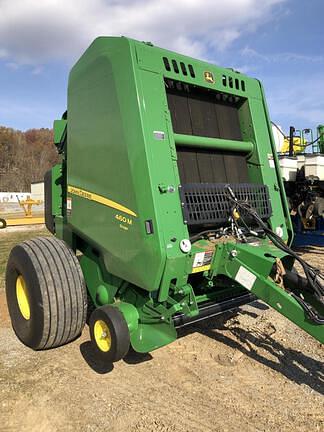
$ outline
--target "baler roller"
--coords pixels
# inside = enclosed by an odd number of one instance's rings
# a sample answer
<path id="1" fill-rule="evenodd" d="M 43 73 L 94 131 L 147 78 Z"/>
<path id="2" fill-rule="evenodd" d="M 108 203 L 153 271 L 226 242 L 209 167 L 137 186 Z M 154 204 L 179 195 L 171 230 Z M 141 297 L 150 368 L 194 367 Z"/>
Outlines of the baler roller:
<path id="1" fill-rule="evenodd" d="M 252 142 L 248 141 L 232 140 L 199 136 L 193 135 L 179 134 L 175 133 L 174 138 L 176 145 L 181 146 L 202 148 L 206 149 L 210 149 L 227 151 L 244 153 L 248 154 L 252 153 L 254 147 Z"/>

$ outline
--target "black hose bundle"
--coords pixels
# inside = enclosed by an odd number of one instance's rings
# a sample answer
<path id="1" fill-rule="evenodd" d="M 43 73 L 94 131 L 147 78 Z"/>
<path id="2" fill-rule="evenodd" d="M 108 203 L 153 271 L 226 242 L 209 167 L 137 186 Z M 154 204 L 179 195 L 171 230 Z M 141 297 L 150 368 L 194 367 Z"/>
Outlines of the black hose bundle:
<path id="1" fill-rule="evenodd" d="M 255 209 L 250 206 L 248 202 L 244 201 L 240 201 L 236 198 L 234 193 L 229 184 L 226 189 L 229 200 L 233 203 L 233 211 L 238 210 L 242 213 L 248 214 L 264 232 L 274 245 L 283 251 L 288 255 L 292 256 L 295 260 L 299 262 L 303 269 L 310 289 L 314 294 L 317 300 L 324 305 L 324 277 L 318 269 L 308 264 L 296 253 L 288 246 L 285 243 L 276 233 L 272 231 L 264 221 L 260 217 Z M 291 293 L 296 300 L 301 304 L 310 319 L 320 324 L 324 324 L 324 317 L 319 316 L 318 312 L 314 312 L 313 308 L 299 295 L 291 291 Z M 251 234 L 255 233 L 250 230 Z M 242 218 L 244 225 L 246 225 L 243 220 Z"/>

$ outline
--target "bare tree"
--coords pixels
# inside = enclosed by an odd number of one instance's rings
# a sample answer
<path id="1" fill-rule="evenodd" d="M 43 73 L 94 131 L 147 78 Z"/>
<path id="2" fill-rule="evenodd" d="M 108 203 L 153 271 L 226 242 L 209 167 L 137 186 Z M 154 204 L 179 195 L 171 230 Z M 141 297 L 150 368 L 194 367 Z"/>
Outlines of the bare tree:
<path id="1" fill-rule="evenodd" d="M 53 141 L 53 131 L 49 129 L 33 129 L 23 132 L 0 126 L 0 191 L 30 191 L 30 182 L 42 180 L 46 171 L 58 161 L 58 156 Z"/>

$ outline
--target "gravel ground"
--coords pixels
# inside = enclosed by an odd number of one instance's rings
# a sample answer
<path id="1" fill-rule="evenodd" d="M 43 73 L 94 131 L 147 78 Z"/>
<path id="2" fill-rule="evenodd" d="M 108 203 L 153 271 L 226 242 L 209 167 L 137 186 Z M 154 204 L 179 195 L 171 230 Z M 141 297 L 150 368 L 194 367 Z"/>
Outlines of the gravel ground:
<path id="1" fill-rule="evenodd" d="M 113 366 L 97 363 L 92 351 L 87 327 L 79 339 L 68 345 L 53 350 L 34 352 L 23 346 L 16 338 L 11 328 L 5 304 L 3 281 L 0 279 L 0 430 L 25 432 L 80 431 L 190 432 L 195 431 L 305 431 L 322 432 L 324 428 L 324 347 L 277 313 L 259 302 L 181 330 L 177 342 L 146 355 L 131 354 Z M 2 264 L 6 259 L 8 247 L 20 240 L 22 233 L 7 232 L 6 236 L 0 236 L 0 277 Z M 305 258 L 324 269 L 323 250 L 313 248 L 301 251 Z M 28 231 L 27 236 L 45 234 L 45 231 Z"/>

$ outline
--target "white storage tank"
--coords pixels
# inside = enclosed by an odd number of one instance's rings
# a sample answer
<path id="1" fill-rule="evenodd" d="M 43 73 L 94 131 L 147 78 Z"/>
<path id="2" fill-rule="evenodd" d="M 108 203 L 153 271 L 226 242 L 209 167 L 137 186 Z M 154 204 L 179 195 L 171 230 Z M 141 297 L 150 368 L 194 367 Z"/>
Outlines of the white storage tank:
<path id="1" fill-rule="evenodd" d="M 299 170 L 305 165 L 305 155 L 303 154 L 301 155 L 297 155 L 297 166 Z"/>
<path id="2" fill-rule="evenodd" d="M 305 177 L 314 176 L 319 178 L 319 180 L 324 180 L 324 156 L 310 154 L 306 154 L 305 157 Z"/>
<path id="3" fill-rule="evenodd" d="M 285 136 L 280 126 L 272 122 L 272 131 L 275 143 L 276 151 L 279 153 L 283 147 L 284 141 Z"/>
<path id="4" fill-rule="evenodd" d="M 295 181 L 296 179 L 298 163 L 297 157 L 279 156 L 279 163 L 281 171 L 282 178 L 286 181 Z"/>

